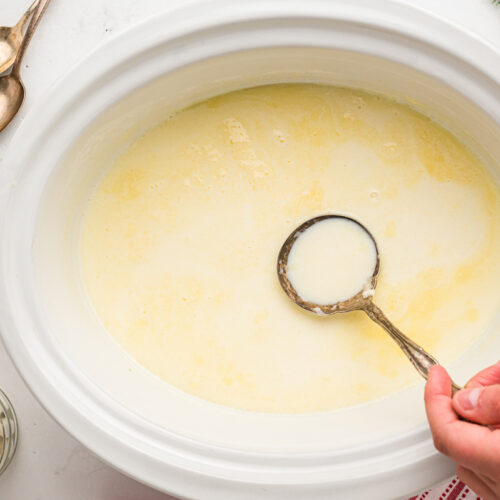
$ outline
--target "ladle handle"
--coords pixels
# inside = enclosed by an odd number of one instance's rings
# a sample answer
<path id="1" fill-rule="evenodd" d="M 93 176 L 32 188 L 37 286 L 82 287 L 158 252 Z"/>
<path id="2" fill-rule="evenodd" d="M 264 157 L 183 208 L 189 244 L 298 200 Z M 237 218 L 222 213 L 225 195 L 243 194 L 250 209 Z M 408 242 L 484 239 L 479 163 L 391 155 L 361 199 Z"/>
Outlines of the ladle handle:
<path id="1" fill-rule="evenodd" d="M 12 76 L 19 78 L 20 74 L 20 70 L 21 64 L 27 48 L 41 19 L 47 8 L 50 0 L 41 0 L 33 5 L 35 10 L 30 20 L 25 34 L 19 50 L 13 65 L 12 72 Z"/>
<path id="2" fill-rule="evenodd" d="M 395 341 L 421 375 L 427 380 L 428 374 L 431 367 L 439 364 L 435 358 L 428 353 L 420 346 L 406 336 L 387 318 L 381 309 L 370 300 L 365 305 L 363 309 L 368 316 L 375 322 L 385 329 Z M 461 387 L 452 382 L 452 394 L 462 389 Z"/>

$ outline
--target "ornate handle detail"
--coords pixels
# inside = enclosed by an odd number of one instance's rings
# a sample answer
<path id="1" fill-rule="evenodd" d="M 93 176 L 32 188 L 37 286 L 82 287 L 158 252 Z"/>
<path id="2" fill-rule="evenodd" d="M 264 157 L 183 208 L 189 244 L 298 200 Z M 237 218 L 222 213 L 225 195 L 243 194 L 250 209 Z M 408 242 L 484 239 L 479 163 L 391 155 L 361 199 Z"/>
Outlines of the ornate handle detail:
<path id="1" fill-rule="evenodd" d="M 439 364 L 435 358 L 428 353 L 420 346 L 406 336 L 387 318 L 381 309 L 370 300 L 364 303 L 363 309 L 370 318 L 386 330 L 395 341 L 421 375 L 427 379 L 430 368 L 435 365 Z M 463 388 L 452 382 L 452 390 L 453 394 Z"/>

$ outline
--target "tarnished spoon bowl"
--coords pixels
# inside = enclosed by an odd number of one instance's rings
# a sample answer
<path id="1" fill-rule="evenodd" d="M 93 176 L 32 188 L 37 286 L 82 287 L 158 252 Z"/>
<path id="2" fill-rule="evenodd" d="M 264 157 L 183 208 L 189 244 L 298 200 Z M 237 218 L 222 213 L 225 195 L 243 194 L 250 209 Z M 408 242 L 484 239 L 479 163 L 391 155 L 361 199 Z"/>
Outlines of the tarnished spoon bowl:
<path id="1" fill-rule="evenodd" d="M 20 108 L 24 100 L 25 94 L 25 88 L 21 81 L 15 75 L 8 75 L 0 78 L 0 131 L 6 128 L 16 115 Z"/>
<path id="2" fill-rule="evenodd" d="M 13 64 L 17 54 L 22 38 L 22 33 L 14 27 L 0 27 L 0 73 L 6 72 Z"/>

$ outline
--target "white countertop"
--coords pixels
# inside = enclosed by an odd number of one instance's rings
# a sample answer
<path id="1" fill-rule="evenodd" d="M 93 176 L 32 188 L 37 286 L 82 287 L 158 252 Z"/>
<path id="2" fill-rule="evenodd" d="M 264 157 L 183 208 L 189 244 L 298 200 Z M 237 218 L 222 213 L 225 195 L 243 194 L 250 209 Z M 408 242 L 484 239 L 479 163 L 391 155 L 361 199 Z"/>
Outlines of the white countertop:
<path id="1" fill-rule="evenodd" d="M 0 346 L 0 386 L 12 400 L 18 415 L 20 426 L 20 441 L 15 459 L 5 474 L 0 477 L 0 500 L 167 500 L 171 498 L 148 488 L 122 475 L 96 458 L 56 424 L 37 402 L 24 384 L 1 345 Z M 186 0 L 53 0 L 26 55 L 23 79 L 27 88 L 27 98 L 22 111 L 8 130 L 0 135 L 0 169 L 8 168 L 3 159 L 11 138 L 23 116 L 54 82 L 58 79 L 76 62 L 110 37 L 151 16 L 187 2 Z M 500 47 L 500 6 L 495 7 L 489 0 L 402 0 L 433 12 L 462 25 Z M 0 25 L 13 25 L 28 5 L 30 0 L 0 0 Z M 384 0 L 370 0 L 377 3 L 384 9 Z"/>

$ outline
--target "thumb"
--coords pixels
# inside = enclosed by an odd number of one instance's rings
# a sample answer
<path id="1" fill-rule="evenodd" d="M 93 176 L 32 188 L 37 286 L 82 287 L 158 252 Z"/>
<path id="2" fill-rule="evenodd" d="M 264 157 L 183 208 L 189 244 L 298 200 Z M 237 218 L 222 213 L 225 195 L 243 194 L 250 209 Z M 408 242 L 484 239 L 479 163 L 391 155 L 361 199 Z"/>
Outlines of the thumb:
<path id="1" fill-rule="evenodd" d="M 465 389 L 456 393 L 453 398 L 453 406 L 456 412 L 461 416 L 470 421 L 486 425 L 496 426 L 500 424 L 500 384 L 483 387 L 477 387 L 470 389 Z"/>

